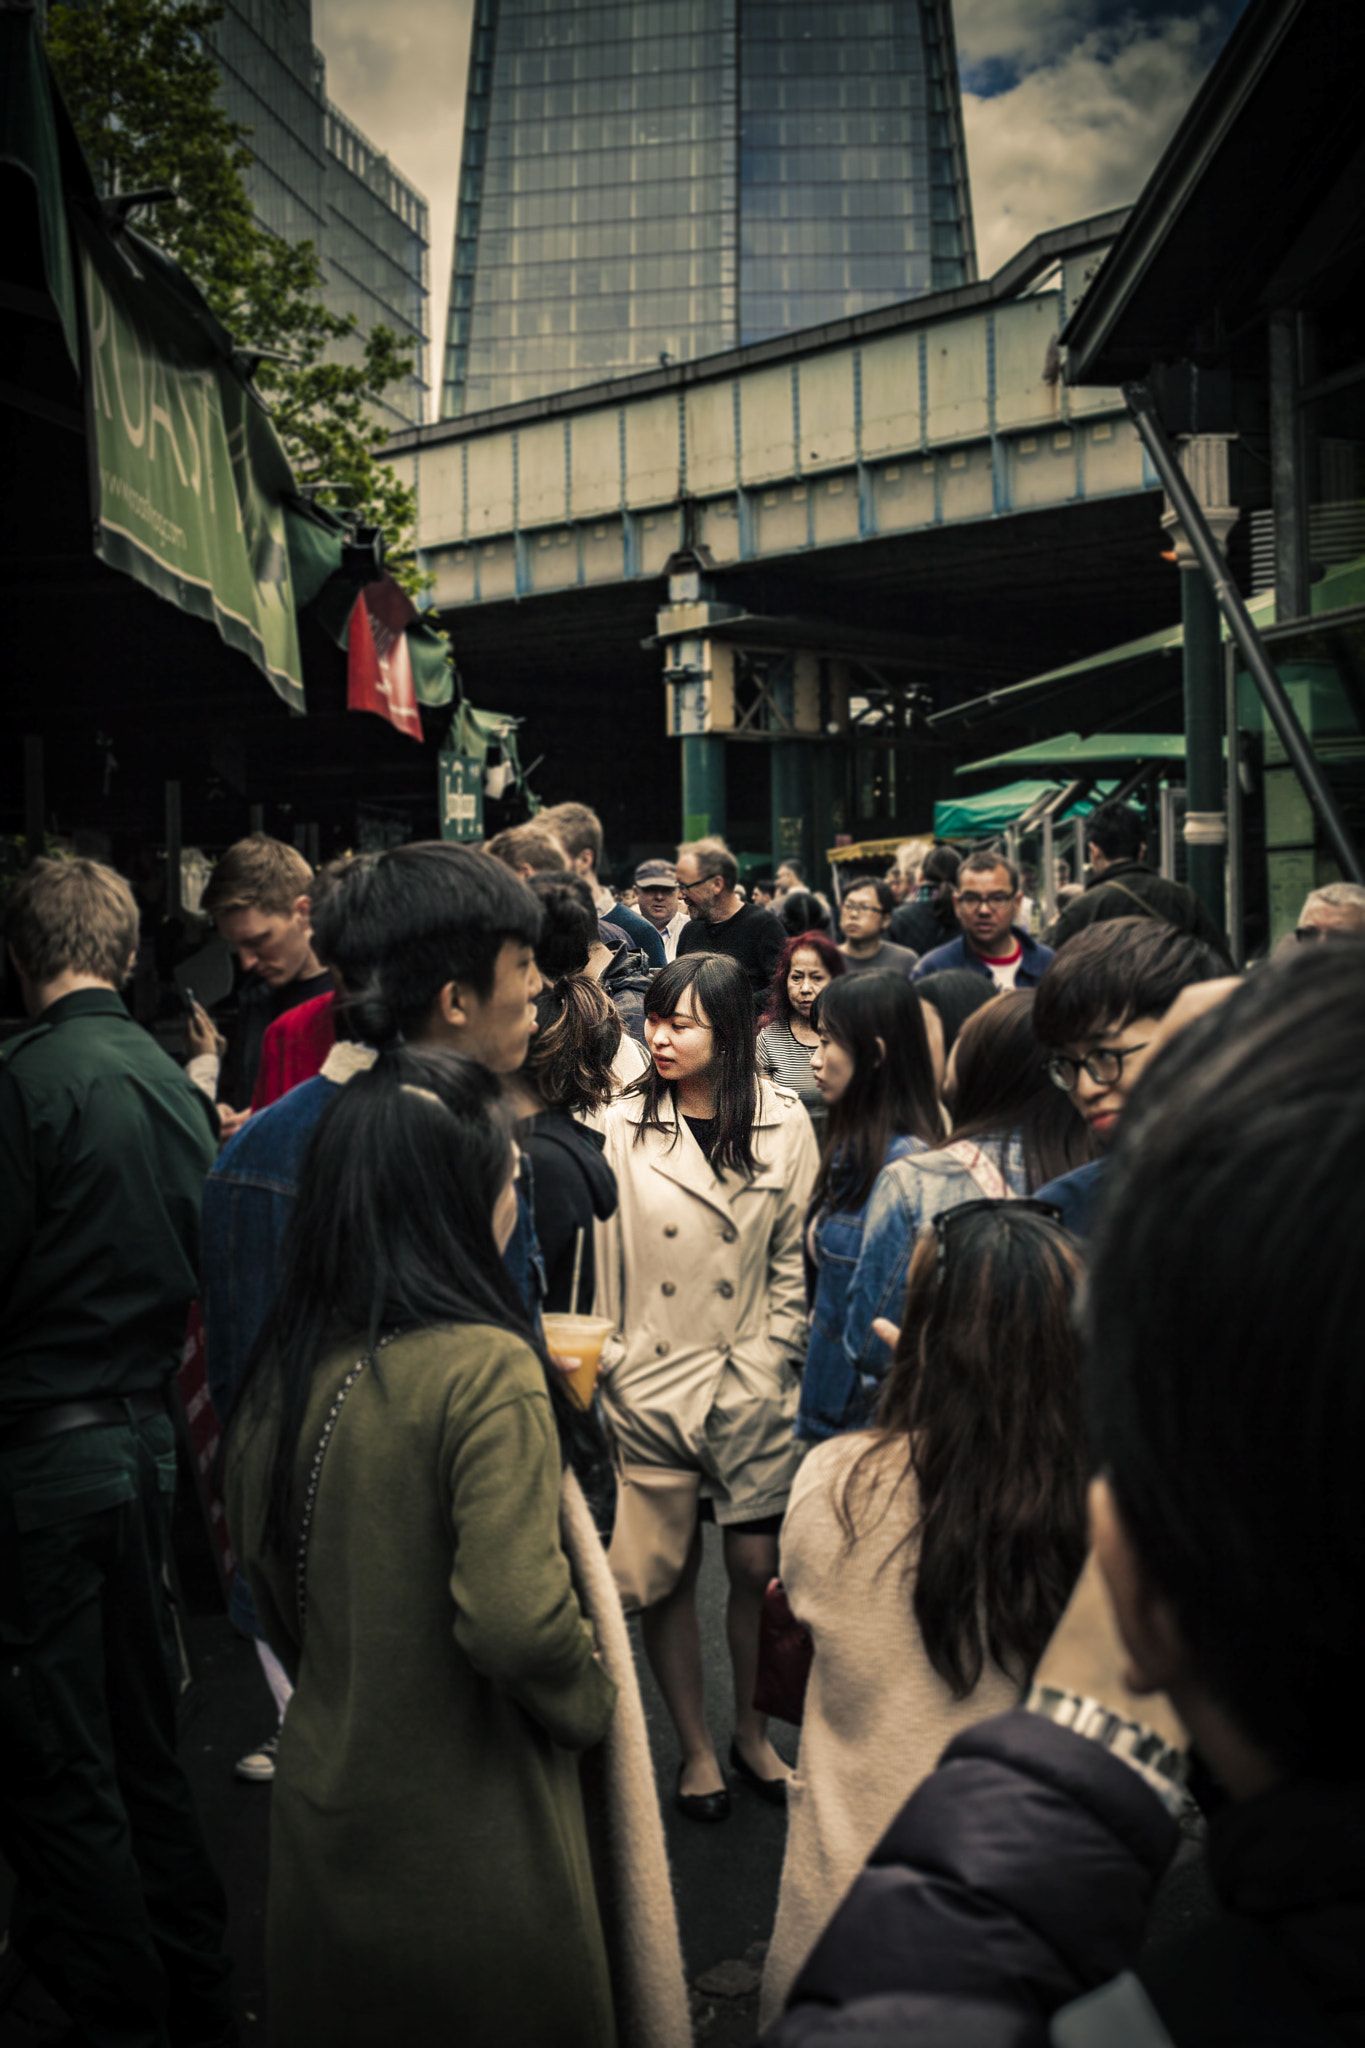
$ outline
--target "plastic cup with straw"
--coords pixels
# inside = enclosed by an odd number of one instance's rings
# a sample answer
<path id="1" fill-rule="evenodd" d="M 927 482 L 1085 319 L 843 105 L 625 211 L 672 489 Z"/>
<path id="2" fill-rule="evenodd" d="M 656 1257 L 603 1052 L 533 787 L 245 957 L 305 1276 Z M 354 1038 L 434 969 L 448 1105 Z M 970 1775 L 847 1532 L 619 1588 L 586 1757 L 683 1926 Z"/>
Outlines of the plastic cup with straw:
<path id="1" fill-rule="evenodd" d="M 577 1230 L 571 1284 L 571 1311 L 547 1313 L 542 1319 L 547 1347 L 561 1359 L 572 1358 L 576 1363 L 564 1376 L 571 1396 L 582 1409 L 589 1409 L 593 1399 L 604 1341 L 614 1326 L 610 1319 L 578 1312 L 584 1249 L 585 1229 Z"/>

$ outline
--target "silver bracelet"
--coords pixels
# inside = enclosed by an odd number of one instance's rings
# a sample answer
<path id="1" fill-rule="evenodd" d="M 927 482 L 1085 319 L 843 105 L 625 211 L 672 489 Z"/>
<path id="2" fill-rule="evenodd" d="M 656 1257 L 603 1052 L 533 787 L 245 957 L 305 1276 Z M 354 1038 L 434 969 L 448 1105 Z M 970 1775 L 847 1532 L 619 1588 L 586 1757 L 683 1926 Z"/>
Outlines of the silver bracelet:
<path id="1" fill-rule="evenodd" d="M 1179 1816 L 1187 1804 L 1186 1782 L 1188 1767 L 1186 1755 L 1153 1729 L 1112 1711 L 1095 1698 L 1049 1686 L 1033 1685 L 1024 1704 L 1026 1710 L 1068 1728 L 1084 1738 L 1096 1742 L 1140 1774 L 1173 1815 Z"/>

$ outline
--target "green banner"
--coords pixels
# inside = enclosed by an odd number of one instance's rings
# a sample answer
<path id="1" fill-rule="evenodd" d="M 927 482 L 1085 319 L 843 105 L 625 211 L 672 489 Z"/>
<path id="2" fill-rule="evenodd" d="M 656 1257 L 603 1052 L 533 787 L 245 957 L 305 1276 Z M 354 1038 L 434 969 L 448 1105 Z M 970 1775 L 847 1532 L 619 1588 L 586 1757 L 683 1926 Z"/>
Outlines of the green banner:
<path id="1" fill-rule="evenodd" d="M 305 709 L 301 662 L 283 499 L 294 486 L 289 465 L 268 417 L 225 354 L 205 309 L 170 289 L 151 263 L 140 264 L 137 239 L 124 235 L 116 245 L 82 223 L 78 225 L 88 353 L 87 384 L 96 551 L 106 563 L 132 576 L 178 607 L 214 623 L 224 642 L 251 657 L 292 710 Z"/>
<path id="2" fill-rule="evenodd" d="M 483 791 L 484 765 L 482 759 L 444 751 L 439 757 L 439 810 L 441 837 L 448 841 L 477 841 L 483 838 Z"/>

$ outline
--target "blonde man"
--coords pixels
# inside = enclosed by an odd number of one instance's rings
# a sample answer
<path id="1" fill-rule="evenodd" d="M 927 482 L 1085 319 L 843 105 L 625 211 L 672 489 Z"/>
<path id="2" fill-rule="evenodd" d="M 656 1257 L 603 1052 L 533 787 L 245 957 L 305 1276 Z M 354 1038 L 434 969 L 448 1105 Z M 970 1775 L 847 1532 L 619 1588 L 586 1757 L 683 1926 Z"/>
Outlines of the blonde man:
<path id="1" fill-rule="evenodd" d="M 236 1130 L 249 1110 L 266 1030 L 275 1020 L 297 1005 L 329 993 L 333 984 L 313 952 L 311 933 L 312 868 L 297 850 L 264 834 L 255 834 L 229 847 L 214 867 L 201 905 L 237 958 L 244 977 L 239 990 L 237 1021 L 224 1048 L 205 1012 L 198 1010 L 186 1035 L 195 1061 L 218 1052 L 222 1060 L 216 1078 L 216 1096 L 225 1136 Z M 212 1078 L 196 1066 L 195 1077 L 202 1086 Z"/>

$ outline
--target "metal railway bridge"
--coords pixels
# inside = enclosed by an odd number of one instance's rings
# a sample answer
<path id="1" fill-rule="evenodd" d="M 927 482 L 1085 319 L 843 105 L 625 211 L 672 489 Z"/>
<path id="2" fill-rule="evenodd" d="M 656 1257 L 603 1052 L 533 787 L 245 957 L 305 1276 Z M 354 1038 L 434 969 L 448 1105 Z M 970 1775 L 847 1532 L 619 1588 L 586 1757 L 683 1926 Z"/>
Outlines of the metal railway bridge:
<path id="1" fill-rule="evenodd" d="M 738 845 L 808 855 L 835 832 L 922 825 L 953 761 L 923 722 L 934 711 L 1177 619 L 1178 578 L 1163 554 L 1160 491 L 1117 391 L 1066 388 L 1056 340 L 1127 215 L 1118 211 L 1040 236 L 990 280 L 781 339 L 406 433 L 386 451 L 419 492 L 419 542 L 470 698 L 527 720 L 524 752 L 546 756 L 536 784 L 550 801 L 572 794 L 597 805 L 618 858 L 726 824 Z"/>

